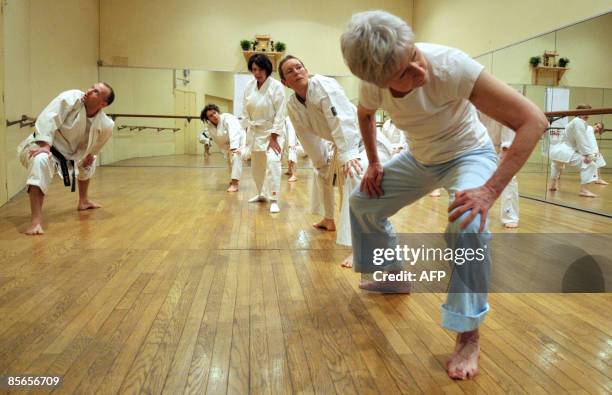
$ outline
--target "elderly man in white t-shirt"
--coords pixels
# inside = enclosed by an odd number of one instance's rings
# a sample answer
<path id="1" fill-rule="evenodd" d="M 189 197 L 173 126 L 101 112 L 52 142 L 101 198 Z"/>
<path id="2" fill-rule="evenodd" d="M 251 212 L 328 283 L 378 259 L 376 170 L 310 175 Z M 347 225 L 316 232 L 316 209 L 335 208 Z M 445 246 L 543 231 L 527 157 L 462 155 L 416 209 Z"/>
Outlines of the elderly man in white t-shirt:
<path id="1" fill-rule="evenodd" d="M 373 260 L 376 248 L 396 248 L 396 238 L 388 217 L 436 188 L 444 187 L 450 194 L 449 219 L 446 238 L 452 251 L 485 249 L 491 237 L 486 224 L 489 210 L 506 186 L 523 165 L 548 125 L 545 116 L 537 107 L 512 89 L 483 70 L 482 66 L 457 49 L 431 44 L 415 44 L 411 28 L 400 18 L 382 11 L 371 11 L 354 15 L 341 39 L 342 52 L 348 67 L 361 81 L 358 114 L 360 127 L 369 161 L 369 165 L 360 187 L 351 197 L 351 222 L 355 269 L 363 273 L 385 272 L 393 274 L 402 270 L 401 261 L 386 258 L 382 262 Z M 470 378 L 478 374 L 479 343 L 479 327 L 489 309 L 487 295 L 490 271 L 490 256 L 487 252 L 479 256 L 472 255 L 464 264 L 454 263 L 446 302 L 442 306 L 442 326 L 457 333 L 454 354 L 446 365 L 449 376 L 456 379 Z M 405 131 L 410 150 L 399 155 L 383 166 L 375 149 L 375 111 L 379 108 L 386 110 L 397 127 Z M 516 137 L 498 168 L 496 154 L 485 129 L 478 119 L 477 108 L 516 132 Z M 379 276 L 380 281 L 362 282 L 360 288 L 382 292 L 407 292 L 409 283 L 391 282 L 392 276 Z"/>

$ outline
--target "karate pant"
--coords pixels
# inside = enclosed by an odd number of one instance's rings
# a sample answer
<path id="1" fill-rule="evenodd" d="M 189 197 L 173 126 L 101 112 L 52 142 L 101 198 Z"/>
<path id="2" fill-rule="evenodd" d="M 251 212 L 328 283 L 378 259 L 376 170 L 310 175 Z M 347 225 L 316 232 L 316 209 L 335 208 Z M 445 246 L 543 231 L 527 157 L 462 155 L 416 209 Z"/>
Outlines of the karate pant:
<path id="1" fill-rule="evenodd" d="M 267 197 L 268 199 L 278 201 L 280 196 L 281 176 L 281 155 L 276 153 L 271 148 L 266 151 L 251 151 L 251 163 L 252 171 L 258 194 Z"/>
<path id="2" fill-rule="evenodd" d="M 231 150 L 224 150 L 224 154 L 227 161 L 231 179 L 240 180 L 242 173 L 243 164 L 242 163 L 242 158 L 240 154 L 233 153 Z"/>
<path id="3" fill-rule="evenodd" d="M 288 148 L 287 151 L 288 157 L 288 161 L 291 162 L 297 163 L 297 158 L 299 157 L 304 158 L 306 155 L 303 148 L 301 146 L 297 146 L 294 148 Z"/>
<path id="4" fill-rule="evenodd" d="M 580 154 L 575 152 L 567 163 L 578 168 L 580 172 L 581 185 L 588 184 L 593 182 L 597 180 L 597 164 L 593 161 L 589 163 L 584 163 L 583 156 Z M 551 163 L 551 178 L 554 180 L 559 178 L 561 170 L 563 169 L 563 162 L 552 160 Z"/>
<path id="5" fill-rule="evenodd" d="M 37 144 L 33 143 L 26 146 L 19 154 L 19 161 L 27 170 L 27 176 L 26 185 L 39 187 L 44 194 L 47 194 L 49 186 L 50 186 L 55 173 L 59 173 L 59 165 L 57 161 L 53 156 L 43 153 L 31 158 L 28 156 L 31 150 L 38 148 Z M 75 171 L 78 180 L 84 181 L 90 179 L 93 175 L 95 171 L 97 160 L 96 156 L 94 162 L 90 167 L 85 167 L 79 166 Z M 68 169 L 70 173 L 73 172 L 69 164 Z"/>
<path id="6" fill-rule="evenodd" d="M 350 213 L 355 271 L 363 273 L 401 269 L 402 263 L 394 261 L 388 261 L 379 266 L 373 264 L 372 251 L 373 247 L 394 248 L 397 243 L 396 236 L 388 218 L 404 207 L 411 204 L 435 189 L 443 187 L 447 190 L 452 202 L 456 192 L 482 186 L 492 175 L 497 167 L 497 156 L 492 145 L 465 153 L 460 157 L 442 164 L 425 166 L 414 159 L 410 152 L 403 152 L 384 165 L 384 174 L 382 184 L 384 195 L 378 198 L 372 198 L 356 189 L 350 197 Z M 454 265 L 446 302 L 441 306 L 443 327 L 458 332 L 465 332 L 479 328 L 489 308 L 487 298 L 490 279 L 490 257 L 487 246 L 491 237 L 487 224 L 483 233 L 478 234 L 480 223 L 480 215 L 476 216 L 465 229 L 460 229 L 460 224 L 471 212 L 467 211 L 456 220 L 448 224 L 445 235 L 448 246 L 454 250 L 461 248 L 486 249 L 484 261 L 468 260 L 462 265 Z M 420 246 L 409 246 L 415 248 Z"/>
<path id="7" fill-rule="evenodd" d="M 503 191 L 500 197 L 501 204 L 500 215 L 501 220 L 502 224 L 515 223 L 519 223 L 519 203 L 518 182 L 516 176 L 514 176 L 509 183 Z"/>
<path id="8" fill-rule="evenodd" d="M 344 182 L 342 190 L 340 214 L 336 234 L 336 243 L 340 245 L 351 246 L 351 229 L 349 199 L 351 192 L 360 186 L 362 176 L 365 172 L 369 164 L 366 151 L 362 151 L 359 155 L 358 159 L 362 169 L 362 174 L 351 177 L 344 177 Z M 322 214 L 326 218 L 334 219 L 335 205 L 333 187 L 331 178 L 335 173 L 331 163 L 328 163 L 316 170 L 316 175 L 311 204 L 314 213 Z M 391 153 L 381 144 L 377 144 L 379 160 L 383 163 L 387 162 L 391 158 Z M 314 154 L 307 153 L 315 163 L 320 163 L 315 161 Z M 343 171 L 340 165 L 338 171 Z"/>

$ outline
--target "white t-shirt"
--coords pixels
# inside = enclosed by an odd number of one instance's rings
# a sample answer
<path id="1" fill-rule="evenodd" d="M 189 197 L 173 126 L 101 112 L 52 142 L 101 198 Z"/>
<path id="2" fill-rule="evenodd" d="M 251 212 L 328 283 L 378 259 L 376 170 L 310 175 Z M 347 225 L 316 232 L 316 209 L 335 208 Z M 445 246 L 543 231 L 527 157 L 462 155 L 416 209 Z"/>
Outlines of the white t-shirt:
<path id="1" fill-rule="evenodd" d="M 412 154 L 419 162 L 429 165 L 444 163 L 457 158 L 467 152 L 486 146 L 490 141 L 485 128 L 479 120 L 476 109 L 469 101 L 474 85 L 483 70 L 482 66 L 460 50 L 435 44 L 417 43 L 417 47 L 424 55 L 428 63 L 428 79 L 425 85 L 415 89 L 403 97 L 397 98 L 393 97 L 389 89 L 382 89 L 372 84 L 361 81 L 359 102 L 361 106 L 371 110 L 381 108 L 388 112 L 390 117 L 398 128 L 404 131 Z"/>

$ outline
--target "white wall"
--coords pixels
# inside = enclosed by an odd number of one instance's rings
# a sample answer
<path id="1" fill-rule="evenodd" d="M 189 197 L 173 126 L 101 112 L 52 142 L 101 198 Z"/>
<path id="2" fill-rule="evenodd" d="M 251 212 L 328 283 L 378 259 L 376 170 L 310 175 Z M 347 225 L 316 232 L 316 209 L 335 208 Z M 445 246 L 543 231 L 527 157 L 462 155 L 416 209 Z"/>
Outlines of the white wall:
<path id="1" fill-rule="evenodd" d="M 348 71 L 342 60 L 339 45 L 339 36 L 353 13 L 371 9 L 384 9 L 412 21 L 412 0 L 336 0 L 286 1 L 268 0 L 246 1 L 186 0 L 104 0 L 101 5 L 101 56 L 106 65 L 127 62 L 128 66 L 147 67 L 184 68 L 234 72 L 246 70 L 246 63 L 238 43 L 243 39 L 252 40 L 256 34 L 270 34 L 273 40 L 286 42 L 288 52 L 302 58 L 313 72 L 336 75 L 347 75 Z"/>

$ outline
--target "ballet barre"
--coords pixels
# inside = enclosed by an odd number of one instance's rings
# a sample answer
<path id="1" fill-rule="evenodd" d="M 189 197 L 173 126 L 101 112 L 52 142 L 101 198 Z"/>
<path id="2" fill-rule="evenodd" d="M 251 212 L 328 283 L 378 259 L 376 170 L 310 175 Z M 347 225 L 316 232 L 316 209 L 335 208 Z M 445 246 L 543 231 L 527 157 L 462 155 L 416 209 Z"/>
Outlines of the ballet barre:
<path id="1" fill-rule="evenodd" d="M 612 108 L 594 108 L 590 109 L 584 109 L 570 110 L 560 111 L 544 112 L 545 115 L 551 123 L 559 119 L 569 116 L 594 115 L 612 114 Z"/>
<path id="2" fill-rule="evenodd" d="M 185 119 L 189 122 L 194 119 L 200 119 L 200 116 L 184 115 L 170 115 L 148 114 L 107 114 L 111 119 L 115 120 L 120 117 L 127 118 L 153 118 L 176 119 Z"/>
<path id="3" fill-rule="evenodd" d="M 33 118 L 23 114 L 19 120 L 11 121 L 6 120 L 6 126 L 9 127 L 18 124 L 20 128 L 32 126 L 35 124 L 36 118 Z"/>

